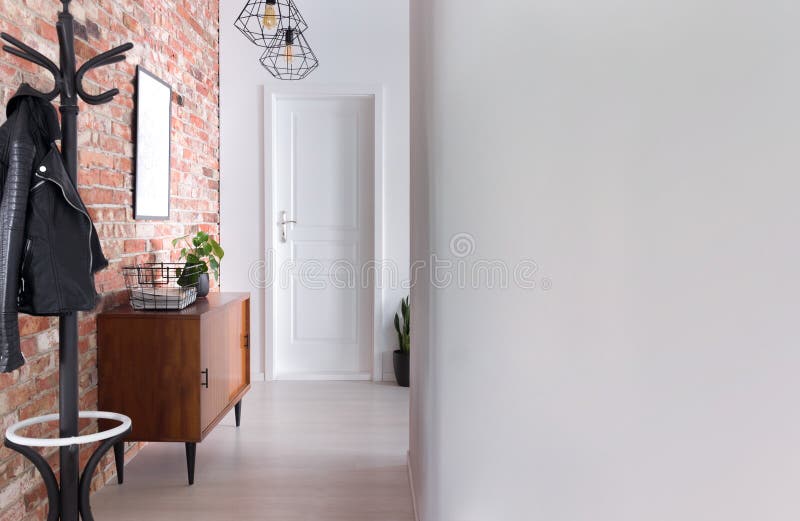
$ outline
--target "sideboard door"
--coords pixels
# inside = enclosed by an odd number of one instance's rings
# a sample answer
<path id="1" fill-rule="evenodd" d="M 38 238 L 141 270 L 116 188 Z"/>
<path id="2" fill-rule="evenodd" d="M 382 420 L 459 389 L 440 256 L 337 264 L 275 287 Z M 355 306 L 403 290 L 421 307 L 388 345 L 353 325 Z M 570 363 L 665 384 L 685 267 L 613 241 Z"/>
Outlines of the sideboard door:
<path id="1" fill-rule="evenodd" d="M 227 306 L 220 311 L 203 316 L 201 328 L 201 364 L 203 372 L 201 376 L 201 430 L 205 430 L 214 424 L 224 412 L 234 405 L 248 388 L 250 381 L 249 350 L 249 298 Z"/>
<path id="2" fill-rule="evenodd" d="M 228 402 L 229 359 L 228 355 L 229 345 L 229 329 L 226 310 L 203 316 L 201 327 L 201 373 L 198 377 L 201 383 L 201 430 L 205 431 L 225 408 Z"/>
<path id="3" fill-rule="evenodd" d="M 226 311 L 226 348 L 227 366 L 228 372 L 226 380 L 226 403 L 234 398 L 240 384 L 242 360 L 241 359 L 241 305 L 230 306 Z"/>

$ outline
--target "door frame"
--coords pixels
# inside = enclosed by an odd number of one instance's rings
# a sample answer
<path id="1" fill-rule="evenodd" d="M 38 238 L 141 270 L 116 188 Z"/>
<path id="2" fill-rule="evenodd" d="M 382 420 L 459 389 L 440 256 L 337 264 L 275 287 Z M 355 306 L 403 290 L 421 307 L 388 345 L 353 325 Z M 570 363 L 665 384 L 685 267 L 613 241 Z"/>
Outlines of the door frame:
<path id="1" fill-rule="evenodd" d="M 384 234 L 384 183 L 385 175 L 384 152 L 385 145 L 384 132 L 384 86 L 380 84 L 318 84 L 311 82 L 285 84 L 274 87 L 265 84 L 263 89 L 264 159 L 264 213 L 265 245 L 268 251 L 275 246 L 275 227 L 272 222 L 276 211 L 275 195 L 273 191 L 274 182 L 275 118 L 275 105 L 279 99 L 294 98 L 298 99 L 323 96 L 344 97 L 351 96 L 372 98 L 374 106 L 374 139 L 373 226 L 374 242 L 373 261 L 380 267 L 385 261 Z M 348 374 L 347 380 L 368 380 L 379 381 L 383 380 L 381 333 L 383 311 L 382 284 L 373 284 L 371 372 Z M 263 360 L 265 367 L 265 380 L 277 380 L 276 365 L 277 355 L 274 305 L 277 289 L 274 284 L 265 289 L 264 321 L 265 327 Z M 296 377 L 294 379 L 342 379 L 335 376 L 310 374 Z M 274 269 L 268 262 L 267 269 Z"/>

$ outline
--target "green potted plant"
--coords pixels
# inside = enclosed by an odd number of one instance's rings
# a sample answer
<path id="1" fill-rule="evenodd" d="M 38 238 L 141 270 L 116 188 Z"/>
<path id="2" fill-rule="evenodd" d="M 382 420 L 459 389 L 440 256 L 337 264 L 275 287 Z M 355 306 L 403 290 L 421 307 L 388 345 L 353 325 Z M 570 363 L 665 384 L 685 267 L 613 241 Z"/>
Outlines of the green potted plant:
<path id="1" fill-rule="evenodd" d="M 394 371 L 398 385 L 405 387 L 409 387 L 410 363 L 410 312 L 409 297 L 404 297 L 401 302 L 401 314 L 396 313 L 394 321 L 395 329 L 398 335 L 399 345 L 399 349 L 395 350 L 393 354 Z"/>
<path id="2" fill-rule="evenodd" d="M 206 297 L 209 291 L 209 268 L 214 275 L 215 281 L 219 281 L 219 270 L 220 262 L 224 255 L 224 251 L 218 242 L 203 231 L 199 231 L 190 240 L 188 235 L 177 238 L 172 241 L 173 248 L 182 242 L 186 245 L 181 249 L 180 259 L 185 260 L 184 272 L 179 275 L 178 284 L 182 286 L 197 285 L 197 297 Z M 189 270 L 185 268 L 195 268 Z"/>

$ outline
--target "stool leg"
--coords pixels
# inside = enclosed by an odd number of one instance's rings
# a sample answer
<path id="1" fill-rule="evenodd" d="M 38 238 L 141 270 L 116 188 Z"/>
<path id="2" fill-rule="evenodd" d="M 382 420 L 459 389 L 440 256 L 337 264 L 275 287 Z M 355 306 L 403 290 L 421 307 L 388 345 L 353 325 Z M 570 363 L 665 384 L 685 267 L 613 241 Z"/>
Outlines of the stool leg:
<path id="1" fill-rule="evenodd" d="M 241 400 L 235 404 L 235 419 L 236 427 L 240 427 L 241 415 Z"/>
<path id="2" fill-rule="evenodd" d="M 80 477 L 79 488 L 79 505 L 80 519 L 83 521 L 94 521 L 90 503 L 90 491 L 92 479 L 97 466 L 108 450 L 130 434 L 130 427 L 125 432 L 116 437 L 107 439 L 101 443 L 90 457 Z"/>
<path id="3" fill-rule="evenodd" d="M 189 486 L 194 484 L 195 465 L 196 453 L 196 443 L 188 442 L 185 444 L 186 450 L 186 458 L 187 464 Z"/>
<path id="4" fill-rule="evenodd" d="M 124 441 L 120 441 L 114 445 L 115 464 L 116 466 L 117 478 L 118 484 L 123 484 L 124 480 Z"/>

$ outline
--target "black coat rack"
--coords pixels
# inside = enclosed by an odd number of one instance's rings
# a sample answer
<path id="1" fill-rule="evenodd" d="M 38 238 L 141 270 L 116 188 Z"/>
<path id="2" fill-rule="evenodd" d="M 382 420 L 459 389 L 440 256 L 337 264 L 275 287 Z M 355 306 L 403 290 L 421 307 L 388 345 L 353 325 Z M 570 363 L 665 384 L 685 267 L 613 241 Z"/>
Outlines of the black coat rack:
<path id="1" fill-rule="evenodd" d="M 66 169 L 73 183 L 77 186 L 78 155 L 77 138 L 78 97 L 90 105 L 104 104 L 112 100 L 120 91 L 115 88 L 98 95 L 90 95 L 83 89 L 82 80 L 86 73 L 95 68 L 112 64 L 125 60 L 124 53 L 134 47 L 130 42 L 95 56 L 76 70 L 73 17 L 69 11 L 70 0 L 61 0 L 63 5 L 56 24 L 60 50 L 60 67 L 43 55 L 10 35 L 2 33 L 0 37 L 11 45 L 3 45 L 5 51 L 47 69 L 54 76 L 55 86 L 49 93 L 39 93 L 42 97 L 52 100 L 60 94 L 60 107 L 62 131 L 61 152 Z M 47 488 L 49 503 L 48 521 L 78 521 L 79 512 L 83 521 L 93 521 L 89 500 L 91 480 L 100 459 L 111 446 L 118 443 L 127 433 L 105 440 L 90 458 L 82 475 L 79 474 L 79 446 L 76 444 L 60 447 L 60 489 L 46 460 L 29 447 L 10 444 L 6 439 L 6 445 L 19 452 L 32 461 L 44 479 Z M 70 312 L 59 316 L 59 426 L 60 438 L 70 438 L 78 436 L 79 425 L 78 346 L 77 312 Z"/>

